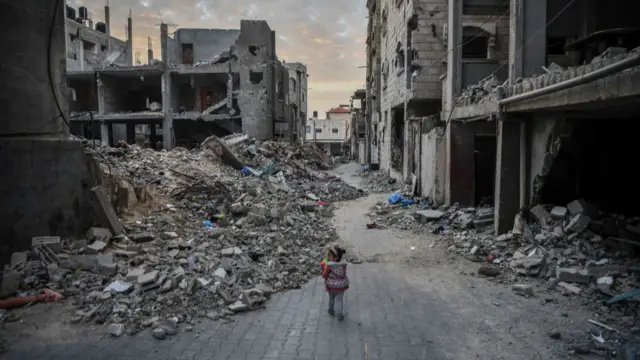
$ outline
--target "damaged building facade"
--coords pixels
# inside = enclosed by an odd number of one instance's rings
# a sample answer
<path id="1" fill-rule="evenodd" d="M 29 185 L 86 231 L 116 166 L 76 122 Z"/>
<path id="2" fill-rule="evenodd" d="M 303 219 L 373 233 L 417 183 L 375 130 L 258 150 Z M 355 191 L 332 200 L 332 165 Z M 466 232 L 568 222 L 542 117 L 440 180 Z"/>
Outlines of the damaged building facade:
<path id="1" fill-rule="evenodd" d="M 633 15 L 631 1 L 619 0 L 606 2 L 590 1 L 548 1 L 512 0 L 510 4 L 509 48 L 508 73 L 501 76 L 495 71 L 484 74 L 498 77 L 463 88 L 460 79 L 449 79 L 454 90 L 449 97 L 451 120 L 448 154 L 449 190 L 451 199 L 466 204 L 473 204 L 479 183 L 492 183 L 493 191 L 487 191 L 495 200 L 495 230 L 502 234 L 512 227 L 515 216 L 522 207 L 540 204 L 554 204 L 564 206 L 575 199 L 582 199 L 600 205 L 601 210 L 622 214 L 637 215 L 632 205 L 637 197 L 637 187 L 631 185 L 630 167 L 624 165 L 624 158 L 634 151 L 631 127 L 637 117 L 640 101 L 638 89 L 640 82 L 640 33 Z M 472 140 L 478 123 L 492 126 L 495 136 L 495 159 L 489 165 L 481 163 L 476 154 L 479 150 Z M 450 27 L 450 36 L 460 37 L 461 26 Z M 495 172 L 473 170 L 485 166 L 495 167 Z M 452 54 L 453 62 L 460 63 L 460 54 Z M 454 13 L 454 24 L 459 23 L 460 13 Z"/>
<path id="2" fill-rule="evenodd" d="M 392 0 L 368 0 L 369 17 L 367 44 L 367 81 L 365 115 L 367 125 L 366 138 L 368 151 L 364 162 L 379 165 L 381 169 L 397 179 L 416 177 L 419 181 L 421 194 L 441 203 L 445 202 L 446 188 L 445 166 L 446 156 L 446 135 L 442 124 L 449 120 L 446 113 L 448 94 L 452 93 L 447 75 L 453 72 L 460 73 L 465 82 L 471 84 L 479 81 L 508 61 L 508 13 L 500 10 L 509 6 L 492 6 L 501 2 L 485 0 L 468 0 L 465 5 L 457 8 L 461 13 L 460 21 L 463 31 L 464 46 L 461 50 L 464 55 L 457 69 L 450 60 L 452 54 L 460 53 L 453 44 L 460 44 L 463 40 L 452 38 L 449 26 L 451 22 L 450 4 L 442 0 L 404 2 Z"/>
<path id="3" fill-rule="evenodd" d="M 283 128 L 285 134 L 292 143 L 300 143 L 304 142 L 305 136 L 305 131 L 307 123 L 308 105 L 308 74 L 306 65 L 298 62 L 292 63 L 282 62 L 286 72 L 286 80 L 288 88 L 287 96 L 285 100 L 285 118 L 287 126 Z"/>
<path id="4" fill-rule="evenodd" d="M 79 95 L 70 104 L 75 131 L 86 137 L 100 138 L 105 143 L 113 145 L 120 141 L 136 143 L 154 148 L 170 149 L 176 146 L 192 147 L 211 134 L 222 136 L 242 132 L 259 139 L 269 139 L 273 137 L 278 124 L 288 122 L 289 106 L 285 101 L 288 90 L 289 70 L 277 59 L 275 33 L 265 21 L 241 20 L 240 29 L 200 29 L 180 28 L 170 35 L 168 24 L 160 24 L 161 58 L 155 61 L 150 45 L 148 65 L 134 64 L 127 53 L 131 52 L 130 40 L 126 42 L 124 58 L 116 56 L 120 47 L 115 46 L 100 64 L 85 62 L 81 68 L 70 68 L 68 74 L 70 87 Z M 128 39 L 132 38 L 131 18 L 128 20 Z"/>
<path id="5" fill-rule="evenodd" d="M 435 202 L 468 206 L 494 205 L 494 229 L 501 234 L 511 229 L 519 210 L 541 204 L 566 205 L 577 198 L 599 205 L 600 210 L 637 216 L 629 206 L 637 196 L 629 166 L 623 164 L 626 154 L 632 153 L 634 131 L 630 128 L 638 114 L 640 75 L 640 33 L 632 16 L 631 1 L 619 0 L 605 3 L 592 0 L 579 1 L 489 0 L 451 0 L 447 2 L 421 2 L 420 9 L 398 11 L 405 3 L 371 0 L 369 4 L 371 26 L 368 39 L 367 118 L 376 130 L 371 143 L 380 149 L 380 167 L 394 176 L 405 179 L 414 173 L 419 179 L 421 194 Z M 405 67 L 418 62 L 421 75 L 433 71 L 441 82 L 425 89 L 421 94 L 431 94 L 428 89 L 438 89 L 441 102 L 435 116 L 429 114 L 426 106 L 412 106 L 416 94 L 396 84 L 404 69 L 393 69 L 387 36 L 391 30 L 401 35 L 410 29 L 411 10 L 418 14 L 418 25 L 410 37 L 419 59 L 404 59 Z M 399 150 L 388 147 L 394 136 L 405 141 L 402 161 L 396 159 Z M 396 118 L 386 118 L 395 112 L 406 117 L 405 128 L 390 132 Z M 411 127 L 419 123 L 421 136 L 413 140 Z M 397 40 L 398 58 L 409 53 Z M 381 53 L 381 69 L 376 71 L 378 48 Z M 411 160 L 412 152 L 419 168 L 417 173 Z M 419 46 L 430 47 L 423 56 Z M 435 41 L 424 46 L 425 37 Z M 380 97 L 380 118 L 376 105 Z M 381 27 L 378 40 L 376 23 Z M 424 100 L 433 95 L 421 95 Z"/>

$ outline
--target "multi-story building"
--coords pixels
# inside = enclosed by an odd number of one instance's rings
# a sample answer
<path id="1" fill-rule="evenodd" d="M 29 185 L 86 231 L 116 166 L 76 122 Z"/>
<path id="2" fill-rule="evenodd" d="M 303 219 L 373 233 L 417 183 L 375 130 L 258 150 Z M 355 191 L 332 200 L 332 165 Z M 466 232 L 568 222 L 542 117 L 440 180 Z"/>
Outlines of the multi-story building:
<path id="1" fill-rule="evenodd" d="M 308 79 L 307 66 L 299 62 L 291 63 L 287 63 L 283 62 L 283 65 L 286 69 L 288 73 L 288 92 L 287 103 L 288 107 L 286 117 L 288 121 L 290 132 L 290 139 L 293 143 L 304 141 L 307 116 L 308 98 Z"/>
<path id="2" fill-rule="evenodd" d="M 594 0 L 576 1 L 555 1 L 511 0 L 509 14 L 510 20 L 508 62 L 501 68 L 505 73 L 494 82 L 487 81 L 464 89 L 464 71 L 447 79 L 453 92 L 448 94 L 451 123 L 449 127 L 447 171 L 449 200 L 471 205 L 478 198 L 479 184 L 487 184 L 487 193 L 495 199 L 495 230 L 501 234 L 511 228 L 516 213 L 524 206 L 549 203 L 565 206 L 569 201 L 580 198 L 599 204 L 605 209 L 620 213 L 638 210 L 629 206 L 629 199 L 638 194 L 626 179 L 632 176 L 620 160 L 621 155 L 634 151 L 635 133 L 631 128 L 640 107 L 640 33 L 635 26 L 638 22 L 633 15 L 633 1 L 619 0 L 600 2 Z M 463 14 L 452 12 L 448 36 L 458 40 L 464 35 Z M 484 123 L 494 140 L 490 143 L 479 137 L 477 123 Z M 458 68 L 464 62 L 458 49 L 450 57 Z M 449 1 L 450 8 L 459 8 L 461 0 Z M 487 153 L 483 161 L 477 154 Z"/>
<path id="3" fill-rule="evenodd" d="M 382 24 L 381 20 L 382 6 L 381 7 L 382 0 L 367 0 L 368 16 L 368 20 L 366 46 L 366 54 L 367 58 L 366 69 L 366 90 L 365 101 L 366 105 L 363 112 L 364 119 L 366 123 L 365 151 L 364 162 L 377 166 L 379 162 L 380 145 L 379 138 L 379 131 L 384 125 L 380 126 L 381 113 L 380 98 L 382 78 L 381 75 L 381 34 Z"/>
<path id="4" fill-rule="evenodd" d="M 232 133 L 243 132 L 260 139 L 271 139 L 276 131 L 276 124 L 286 123 L 289 111 L 286 103 L 289 73 L 276 56 L 275 33 L 265 21 L 241 20 L 240 29 L 179 29 L 170 36 L 167 23 L 160 25 L 161 61 L 153 60 L 151 51 L 149 65 L 104 61 L 99 65 L 88 63 L 79 69 L 75 68 L 68 72 L 70 87 L 84 95 L 71 102 L 72 118 L 77 132 L 91 132 L 110 145 L 122 139 L 134 143 L 137 134 L 145 133 L 151 147 L 169 149 L 176 145 L 188 147 L 201 141 L 211 133 L 223 136 Z M 129 19 L 129 39 L 132 33 Z M 129 40 L 127 46 L 129 54 L 131 48 Z M 113 56 L 120 50 L 113 49 Z"/>
<path id="5" fill-rule="evenodd" d="M 319 119 L 315 111 L 313 118 L 309 120 L 306 126 L 306 141 L 315 143 L 319 147 L 325 150 L 328 155 L 338 155 L 342 154 L 342 146 L 346 138 L 348 123 L 351 121 L 350 110 L 343 106 L 338 106 L 327 111 L 325 119 Z"/>

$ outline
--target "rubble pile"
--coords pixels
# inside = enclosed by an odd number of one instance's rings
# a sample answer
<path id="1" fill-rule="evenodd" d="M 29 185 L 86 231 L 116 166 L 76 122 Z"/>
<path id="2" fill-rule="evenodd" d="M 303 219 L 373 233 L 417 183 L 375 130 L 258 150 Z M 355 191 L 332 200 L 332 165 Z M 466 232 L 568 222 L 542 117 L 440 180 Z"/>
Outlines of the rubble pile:
<path id="1" fill-rule="evenodd" d="M 498 87 L 502 85 L 498 80 L 494 74 L 477 83 L 469 86 L 463 90 L 462 94 L 458 97 L 456 101 L 461 106 L 465 106 L 473 104 L 480 104 L 486 102 L 492 102 L 497 100 L 496 92 Z"/>
<path id="2" fill-rule="evenodd" d="M 380 171 L 362 171 L 361 175 L 363 179 L 363 184 L 370 192 L 375 193 L 392 193 L 400 188 L 400 184 L 396 183 L 396 179 L 392 178 L 384 172 Z"/>
<path id="3" fill-rule="evenodd" d="M 100 146 L 88 147 L 101 163 L 106 177 L 126 179 L 132 190 L 130 195 L 137 200 L 121 211 L 120 220 L 125 231 L 119 234 L 102 227 L 90 228 L 84 238 L 64 240 L 53 236 L 34 238 L 31 251 L 13 254 L 11 265 L 3 273 L 3 293 L 16 293 L 20 288 L 27 293 L 49 288 L 73 299 L 77 311 L 70 317 L 72 322 L 93 322 L 109 324 L 108 330 L 114 337 L 151 328 L 154 338 L 163 339 L 176 333 L 178 324 L 183 324 L 187 330 L 196 318 L 205 317 L 213 319 L 228 318 L 236 313 L 261 308 L 273 292 L 298 288 L 316 274 L 326 244 L 336 240 L 337 236 L 329 224 L 333 202 L 361 197 L 364 193 L 325 173 L 311 170 L 308 166 L 323 168 L 332 164 L 312 149 L 304 146 L 292 148 L 287 144 L 241 140 L 230 146 L 247 165 L 240 172 L 218 160 L 216 151 L 205 147 L 190 151 L 178 148 L 161 152 L 130 146 L 116 149 Z M 141 189 L 154 196 L 154 207 L 142 206 Z"/>

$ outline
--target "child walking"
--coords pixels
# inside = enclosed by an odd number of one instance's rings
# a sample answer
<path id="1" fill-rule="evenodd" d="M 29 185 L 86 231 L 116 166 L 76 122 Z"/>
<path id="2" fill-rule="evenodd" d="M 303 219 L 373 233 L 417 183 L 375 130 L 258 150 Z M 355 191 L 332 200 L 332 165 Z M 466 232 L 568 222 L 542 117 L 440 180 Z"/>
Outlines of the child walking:
<path id="1" fill-rule="evenodd" d="M 322 276 L 325 280 L 325 285 L 326 289 L 329 294 L 329 309 L 328 311 L 331 316 L 338 314 L 338 321 L 344 321 L 344 293 L 349 287 L 349 279 L 347 275 L 347 263 L 342 260 L 345 250 L 335 245 L 329 248 L 327 258 L 322 263 Z"/>

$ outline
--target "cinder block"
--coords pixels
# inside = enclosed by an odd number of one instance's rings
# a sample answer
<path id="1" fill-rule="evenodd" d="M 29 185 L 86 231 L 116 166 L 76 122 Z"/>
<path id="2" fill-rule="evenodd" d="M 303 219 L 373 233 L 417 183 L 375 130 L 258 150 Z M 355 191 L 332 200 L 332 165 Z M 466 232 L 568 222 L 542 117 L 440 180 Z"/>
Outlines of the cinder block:
<path id="1" fill-rule="evenodd" d="M 32 250 L 39 246 L 48 246 L 53 252 L 57 253 L 61 251 L 61 241 L 60 237 L 56 236 L 44 236 L 40 237 L 36 237 L 32 238 Z"/>

